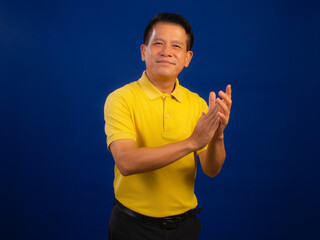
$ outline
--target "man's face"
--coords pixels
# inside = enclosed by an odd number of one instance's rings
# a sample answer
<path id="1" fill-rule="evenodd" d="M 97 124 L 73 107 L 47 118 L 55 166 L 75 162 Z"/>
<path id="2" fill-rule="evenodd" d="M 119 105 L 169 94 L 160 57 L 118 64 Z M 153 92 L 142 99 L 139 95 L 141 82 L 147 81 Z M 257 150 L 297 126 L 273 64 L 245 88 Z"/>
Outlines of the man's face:
<path id="1" fill-rule="evenodd" d="M 193 54 L 191 51 L 187 51 L 187 39 L 188 37 L 183 27 L 179 25 L 167 23 L 160 23 L 162 22 L 156 24 L 153 28 L 149 41 L 148 45 L 141 45 L 141 53 L 142 59 L 146 64 L 147 74 L 149 78 L 156 79 L 175 79 L 185 66 L 187 68 L 191 60 Z"/>

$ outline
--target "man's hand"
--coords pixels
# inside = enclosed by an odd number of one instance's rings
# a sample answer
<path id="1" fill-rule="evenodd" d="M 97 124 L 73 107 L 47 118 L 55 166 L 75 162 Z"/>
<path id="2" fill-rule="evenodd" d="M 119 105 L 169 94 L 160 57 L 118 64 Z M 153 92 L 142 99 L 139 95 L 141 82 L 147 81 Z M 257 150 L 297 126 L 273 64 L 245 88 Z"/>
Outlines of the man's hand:
<path id="1" fill-rule="evenodd" d="M 205 174 L 211 177 L 215 176 L 219 173 L 224 162 L 226 157 L 223 138 L 223 132 L 228 123 L 230 115 L 231 103 L 232 105 L 231 96 L 231 87 L 229 84 L 226 88 L 226 93 L 219 91 L 219 96 L 223 99 L 213 99 L 210 95 L 209 104 L 209 111 L 212 105 L 219 110 L 216 114 L 218 117 L 216 122 L 220 124 L 216 129 L 212 138 L 209 142 L 207 150 L 200 152 L 199 156 L 202 168 Z"/>
<path id="2" fill-rule="evenodd" d="M 192 147 L 196 150 L 198 150 L 204 147 L 208 144 L 215 134 L 218 128 L 219 128 L 220 122 L 221 121 L 218 114 L 220 107 L 216 102 L 216 94 L 212 91 L 209 96 L 209 106 L 207 114 L 203 113 L 202 114 L 192 134 L 188 140 L 192 145 Z"/>
<path id="3" fill-rule="evenodd" d="M 219 96 L 223 99 L 217 98 L 216 101 L 218 105 L 219 105 L 221 110 L 218 113 L 218 115 L 220 119 L 220 123 L 219 127 L 215 133 L 214 135 L 214 139 L 223 139 L 223 132 L 229 121 L 230 114 L 232 102 L 231 97 L 231 85 L 227 85 L 226 90 L 226 92 L 220 91 L 218 92 Z"/>
<path id="4" fill-rule="evenodd" d="M 204 147 L 213 139 L 223 139 L 223 132 L 229 121 L 231 107 L 232 103 L 231 98 L 231 85 L 226 86 L 226 92 L 219 91 L 219 96 L 223 99 L 216 98 L 216 94 L 213 92 L 210 93 L 209 98 L 209 106 L 207 114 L 203 113 L 202 114 L 192 134 L 189 139 L 193 146 L 196 151 Z"/>

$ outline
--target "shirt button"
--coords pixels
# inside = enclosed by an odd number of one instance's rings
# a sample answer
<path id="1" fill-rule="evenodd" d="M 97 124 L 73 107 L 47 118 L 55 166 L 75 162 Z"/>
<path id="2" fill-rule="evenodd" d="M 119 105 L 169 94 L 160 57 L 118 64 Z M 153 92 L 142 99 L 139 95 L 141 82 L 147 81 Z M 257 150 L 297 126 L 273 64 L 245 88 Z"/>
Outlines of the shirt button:
<path id="1" fill-rule="evenodd" d="M 168 118 L 171 116 L 168 114 L 165 116 Z"/>

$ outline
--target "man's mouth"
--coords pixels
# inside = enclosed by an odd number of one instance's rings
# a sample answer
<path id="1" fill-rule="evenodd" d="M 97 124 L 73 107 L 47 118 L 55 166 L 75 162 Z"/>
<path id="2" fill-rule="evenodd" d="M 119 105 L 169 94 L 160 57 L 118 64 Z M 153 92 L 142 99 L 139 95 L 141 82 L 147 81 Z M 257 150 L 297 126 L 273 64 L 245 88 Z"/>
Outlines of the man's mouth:
<path id="1" fill-rule="evenodd" d="M 175 63 L 167 60 L 158 60 L 156 61 L 157 63 L 166 64 L 175 65 Z"/>

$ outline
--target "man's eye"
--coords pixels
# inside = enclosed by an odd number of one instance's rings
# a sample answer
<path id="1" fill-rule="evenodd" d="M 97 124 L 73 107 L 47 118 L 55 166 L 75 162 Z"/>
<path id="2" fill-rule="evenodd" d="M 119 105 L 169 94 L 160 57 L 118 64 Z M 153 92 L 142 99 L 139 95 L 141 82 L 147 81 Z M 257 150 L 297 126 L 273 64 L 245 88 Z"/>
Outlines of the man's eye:
<path id="1" fill-rule="evenodd" d="M 174 48 L 181 48 L 181 46 L 179 45 L 173 45 Z"/>
<path id="2" fill-rule="evenodd" d="M 160 42 L 156 42 L 153 44 L 158 45 L 162 45 L 162 43 Z"/>

